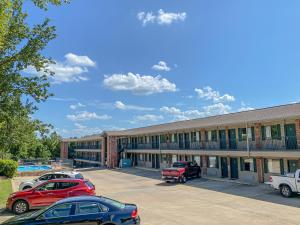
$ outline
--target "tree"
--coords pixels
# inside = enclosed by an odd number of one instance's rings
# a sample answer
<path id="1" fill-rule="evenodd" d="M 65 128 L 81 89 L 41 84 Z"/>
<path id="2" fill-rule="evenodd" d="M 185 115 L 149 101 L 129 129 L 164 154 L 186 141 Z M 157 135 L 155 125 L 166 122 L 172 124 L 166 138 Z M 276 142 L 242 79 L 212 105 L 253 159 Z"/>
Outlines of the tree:
<path id="1" fill-rule="evenodd" d="M 49 19 L 46 18 L 42 23 L 30 27 L 26 21 L 28 15 L 24 10 L 24 0 L 1 0 L 0 3 L 0 154 L 2 157 L 11 154 L 16 158 L 28 156 L 28 151 L 32 145 L 37 143 L 36 132 L 43 133 L 47 131 L 47 126 L 40 121 L 32 119 L 31 116 L 37 109 L 37 104 L 47 99 L 52 94 L 48 92 L 49 87 L 48 76 L 54 74 L 47 69 L 47 65 L 54 62 L 49 58 L 45 57 L 42 53 L 48 42 L 56 37 L 55 32 L 55 27 L 49 25 Z M 65 0 L 32 0 L 33 4 L 45 11 L 50 4 L 57 6 L 69 1 Z M 40 72 L 44 75 L 28 76 L 24 75 L 22 71 L 30 67 Z"/>

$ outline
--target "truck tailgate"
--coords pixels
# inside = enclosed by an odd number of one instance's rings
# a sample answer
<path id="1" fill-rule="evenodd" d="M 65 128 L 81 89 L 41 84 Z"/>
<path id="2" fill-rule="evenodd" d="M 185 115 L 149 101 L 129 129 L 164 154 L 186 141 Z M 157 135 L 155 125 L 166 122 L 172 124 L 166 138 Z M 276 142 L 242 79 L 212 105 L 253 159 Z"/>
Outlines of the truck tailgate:
<path id="1" fill-rule="evenodd" d="M 171 177 L 178 177 L 180 173 L 179 172 L 178 170 L 174 169 L 165 169 L 162 171 L 162 175 L 164 176 Z"/>

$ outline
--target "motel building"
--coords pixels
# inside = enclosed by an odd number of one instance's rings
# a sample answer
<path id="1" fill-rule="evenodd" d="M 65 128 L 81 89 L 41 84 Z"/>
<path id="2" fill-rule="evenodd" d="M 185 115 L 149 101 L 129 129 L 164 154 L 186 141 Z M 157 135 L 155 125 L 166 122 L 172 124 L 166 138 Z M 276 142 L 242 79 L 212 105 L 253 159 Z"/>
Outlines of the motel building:
<path id="1" fill-rule="evenodd" d="M 108 131 L 101 134 L 75 139 L 64 139 L 61 144 L 61 159 L 68 159 L 72 154 L 76 166 L 83 167 L 102 165 L 111 168 L 118 167 L 121 158 L 131 159 L 134 166 L 158 169 L 169 167 L 173 162 L 182 160 L 195 161 L 202 167 L 202 176 L 236 179 L 250 183 L 261 183 L 268 180 L 269 176 L 273 174 L 283 174 L 294 171 L 300 167 L 300 103 L 291 104 L 209 117 L 163 124 L 120 131 Z"/>

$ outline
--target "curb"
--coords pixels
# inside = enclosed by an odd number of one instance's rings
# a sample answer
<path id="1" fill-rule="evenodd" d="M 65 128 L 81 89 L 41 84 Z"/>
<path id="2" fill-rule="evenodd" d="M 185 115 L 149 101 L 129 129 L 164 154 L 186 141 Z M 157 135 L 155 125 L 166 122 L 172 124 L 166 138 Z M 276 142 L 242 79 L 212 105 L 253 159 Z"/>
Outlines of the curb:
<path id="1" fill-rule="evenodd" d="M 202 177 L 209 180 L 224 182 L 238 184 L 251 186 L 255 186 L 255 184 L 251 183 L 244 182 L 236 180 L 232 180 L 228 179 L 217 178 L 204 176 Z"/>
<path id="2" fill-rule="evenodd" d="M 158 169 L 148 168 L 141 167 L 135 166 L 137 167 L 131 167 L 133 168 L 143 170 L 155 172 L 159 172 L 162 170 Z"/>

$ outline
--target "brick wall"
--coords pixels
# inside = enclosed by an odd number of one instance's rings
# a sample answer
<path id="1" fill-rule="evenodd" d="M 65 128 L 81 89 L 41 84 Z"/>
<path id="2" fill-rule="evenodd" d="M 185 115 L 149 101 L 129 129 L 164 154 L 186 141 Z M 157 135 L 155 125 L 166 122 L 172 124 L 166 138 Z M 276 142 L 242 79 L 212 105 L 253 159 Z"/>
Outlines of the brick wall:
<path id="1" fill-rule="evenodd" d="M 260 123 L 256 123 L 255 126 L 255 135 L 256 149 L 260 149 L 261 147 L 261 125 Z"/>
<path id="2" fill-rule="evenodd" d="M 296 125 L 296 131 L 297 141 L 298 147 L 300 150 L 300 119 L 298 119 L 295 121 Z"/>
<path id="3" fill-rule="evenodd" d="M 117 149 L 117 138 L 112 136 L 109 136 L 107 142 L 108 140 L 107 151 L 107 156 L 108 160 L 107 161 L 107 165 L 109 168 L 113 168 L 118 167 Z"/>
<path id="4" fill-rule="evenodd" d="M 70 143 L 66 142 L 61 142 L 60 145 L 60 158 L 63 159 L 68 159 L 68 144 Z"/>

